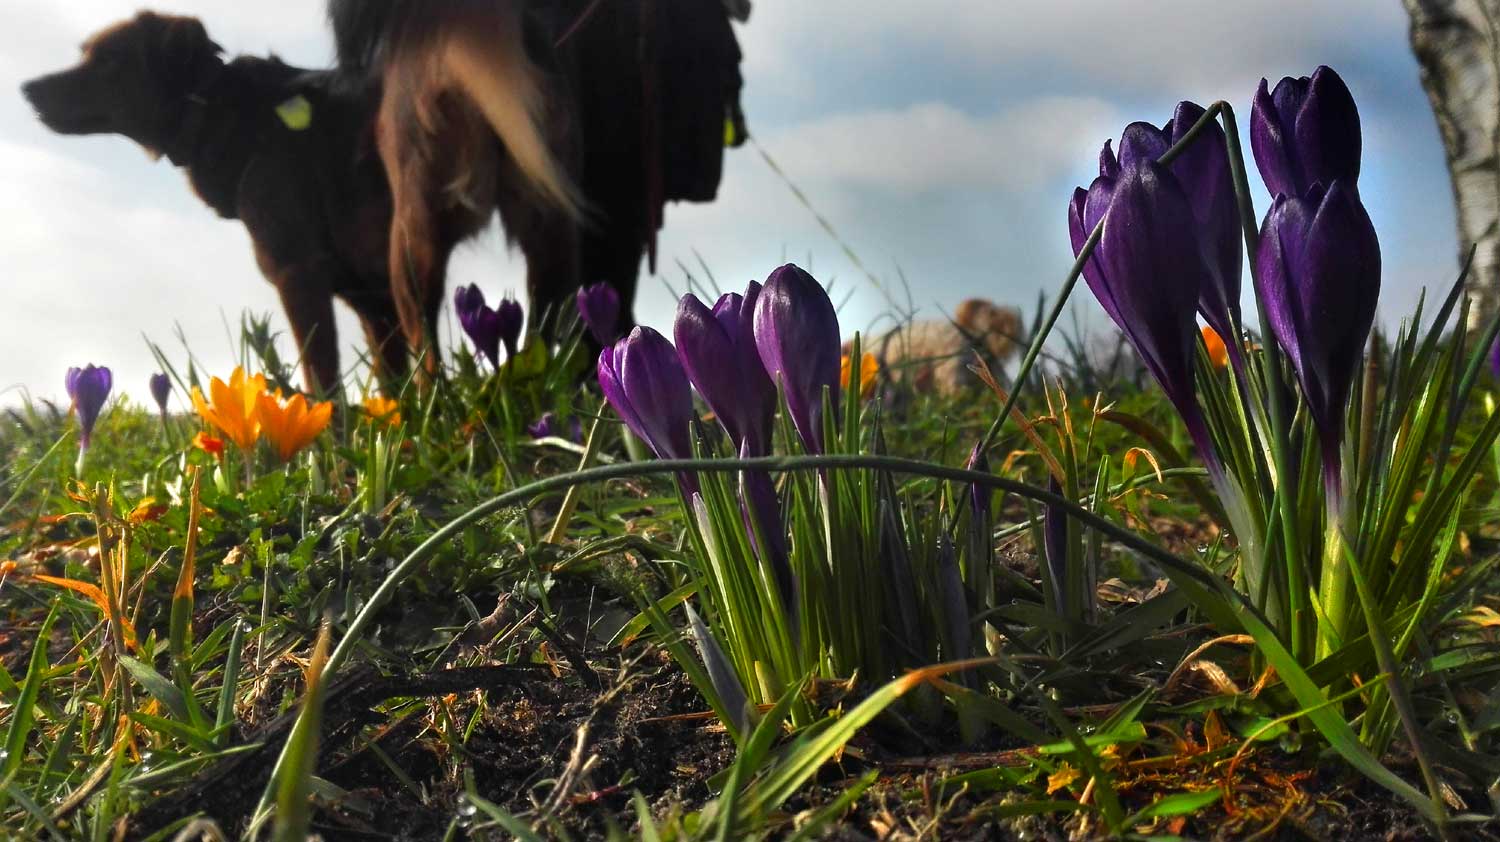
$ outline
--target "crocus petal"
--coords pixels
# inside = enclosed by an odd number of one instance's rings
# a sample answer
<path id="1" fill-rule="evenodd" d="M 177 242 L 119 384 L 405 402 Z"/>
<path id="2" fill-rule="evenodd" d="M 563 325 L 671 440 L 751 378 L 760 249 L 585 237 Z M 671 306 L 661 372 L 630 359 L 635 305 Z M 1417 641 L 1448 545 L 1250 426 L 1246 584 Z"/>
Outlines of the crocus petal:
<path id="1" fill-rule="evenodd" d="M 617 351 L 614 346 L 607 346 L 601 350 L 597 368 L 597 374 L 601 389 L 606 399 L 629 429 L 639 438 L 645 438 L 644 426 L 638 417 L 621 381 L 618 368 Z"/>
<path id="2" fill-rule="evenodd" d="M 252 449 L 261 432 L 257 409 L 258 397 L 267 391 L 264 375 L 247 376 L 243 368 L 237 367 L 227 384 L 218 378 L 211 378 L 209 399 L 205 400 L 200 390 L 194 388 L 192 397 L 195 408 L 204 421 L 217 429 L 244 453 Z"/>
<path id="3" fill-rule="evenodd" d="M 490 362 L 493 367 L 498 367 L 502 325 L 502 319 L 497 311 L 487 306 L 481 290 L 475 285 L 458 288 L 455 294 L 455 310 L 461 327 L 474 345 Z"/>
<path id="4" fill-rule="evenodd" d="M 689 383 L 673 346 L 666 338 L 650 327 L 638 326 L 608 353 L 601 353 L 599 369 L 601 382 L 606 397 L 634 433 L 649 445 L 658 456 L 665 459 L 691 457 L 689 429 L 694 416 Z"/>
<path id="5" fill-rule="evenodd" d="M 731 293 L 721 296 L 712 311 L 692 294 L 685 295 L 679 305 L 674 331 L 679 356 L 689 379 L 712 410 L 738 449 L 747 447 L 752 457 L 769 453 L 771 434 L 771 420 L 775 412 L 776 390 L 762 364 L 754 341 L 753 309 L 760 292 L 759 284 L 752 282 L 745 296 Z"/>
<path id="6" fill-rule="evenodd" d="M 601 282 L 578 290 L 576 301 L 579 315 L 595 341 L 600 345 L 607 345 L 613 343 L 619 338 L 620 328 L 621 299 L 618 290 L 606 283 Z"/>
<path id="7" fill-rule="evenodd" d="M 840 344 L 836 312 L 825 290 L 812 276 L 793 264 L 788 264 L 771 273 L 755 305 L 753 323 L 756 345 L 766 373 L 781 384 L 793 424 L 808 451 L 816 454 L 824 451 L 822 408 L 825 388 L 829 392 L 835 413 L 838 408 Z"/>
<path id="8" fill-rule="evenodd" d="M 1200 292 L 1198 309 L 1208 323 L 1223 337 L 1234 337 L 1241 322 L 1240 300 L 1243 259 L 1243 233 L 1223 128 L 1213 120 L 1196 139 L 1185 147 L 1169 167 L 1188 198 L 1197 227 L 1198 236 L 1210 273 Z M 1194 103 L 1185 101 L 1179 104 L 1165 131 L 1174 145 L 1182 140 L 1204 114 L 1204 109 Z"/>
<path id="9" fill-rule="evenodd" d="M 1280 113 L 1269 90 L 1267 79 L 1262 79 L 1253 100 L 1250 123 L 1252 153 L 1263 181 L 1271 195 L 1301 195 L 1295 186 L 1303 181 L 1297 162 L 1292 156 L 1287 130 L 1282 125 Z M 1279 94 L 1288 80 L 1283 80 L 1282 85 L 1277 85 Z M 1287 92 L 1291 92 L 1291 86 L 1286 87 Z"/>
<path id="10" fill-rule="evenodd" d="M 625 341 L 626 348 L 619 356 L 620 381 L 631 398 L 646 434 L 644 438 L 662 458 L 689 458 L 691 454 L 689 430 L 693 414 L 690 385 L 674 348 L 661 334 L 648 327 L 636 327 Z"/>

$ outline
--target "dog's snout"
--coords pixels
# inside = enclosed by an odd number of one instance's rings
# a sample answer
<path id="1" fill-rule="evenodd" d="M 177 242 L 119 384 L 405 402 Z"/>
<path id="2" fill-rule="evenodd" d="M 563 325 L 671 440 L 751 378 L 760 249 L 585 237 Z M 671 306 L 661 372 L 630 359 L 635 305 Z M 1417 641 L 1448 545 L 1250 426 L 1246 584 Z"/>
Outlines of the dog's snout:
<path id="1" fill-rule="evenodd" d="M 39 80 L 33 79 L 23 82 L 19 88 L 23 96 L 29 102 L 34 103 Z"/>

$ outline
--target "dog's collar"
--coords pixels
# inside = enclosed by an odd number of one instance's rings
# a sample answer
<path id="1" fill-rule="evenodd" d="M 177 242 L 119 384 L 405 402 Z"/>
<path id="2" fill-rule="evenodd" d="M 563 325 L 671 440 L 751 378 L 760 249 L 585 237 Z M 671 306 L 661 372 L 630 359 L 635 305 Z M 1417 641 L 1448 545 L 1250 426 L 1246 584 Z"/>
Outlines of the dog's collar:
<path id="1" fill-rule="evenodd" d="M 207 95 L 226 73 L 229 64 L 217 60 L 214 66 L 197 86 L 185 95 L 177 131 L 162 151 L 171 163 L 177 166 L 186 167 L 192 164 L 192 157 L 196 151 L 207 122 L 208 111 L 213 106 Z"/>

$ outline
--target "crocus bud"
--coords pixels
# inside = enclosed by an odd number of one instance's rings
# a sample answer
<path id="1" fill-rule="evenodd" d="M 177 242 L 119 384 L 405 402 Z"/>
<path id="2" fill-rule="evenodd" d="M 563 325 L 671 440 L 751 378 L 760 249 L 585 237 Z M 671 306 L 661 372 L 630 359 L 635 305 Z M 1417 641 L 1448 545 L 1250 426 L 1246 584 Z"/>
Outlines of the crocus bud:
<path id="1" fill-rule="evenodd" d="M 92 433 L 100 413 L 112 388 L 112 375 L 110 369 L 89 364 L 81 368 L 69 368 L 65 382 L 67 393 L 71 399 L 78 418 L 80 433 L 80 452 L 90 447 Z"/>
<path id="2" fill-rule="evenodd" d="M 490 362 L 493 367 L 499 367 L 498 357 L 501 334 L 500 318 L 497 312 L 485 304 L 484 296 L 476 284 L 457 288 L 455 295 L 455 310 L 461 326 L 475 346 Z"/>
<path id="3" fill-rule="evenodd" d="M 1075 254 L 1079 254 L 1091 231 L 1103 219 L 1104 235 L 1083 270 L 1084 279 L 1109 316 L 1121 329 L 1178 412 L 1209 470 L 1217 477 L 1224 476 L 1196 398 L 1193 362 L 1198 334 L 1195 312 L 1203 286 L 1212 282 L 1211 272 L 1196 237 L 1195 222 L 1189 200 L 1169 170 L 1146 158 L 1112 168 L 1118 175 L 1101 174 L 1087 190 L 1077 189 L 1069 209 L 1069 228 Z M 1107 143 L 1103 155 L 1110 156 Z"/>
<path id="4" fill-rule="evenodd" d="M 165 373 L 158 373 L 151 376 L 149 382 L 150 393 L 158 406 L 161 413 L 164 417 L 168 410 L 167 404 L 171 391 L 171 381 L 169 375 Z"/>
<path id="5" fill-rule="evenodd" d="M 1243 236 L 1223 128 L 1214 120 L 1168 166 L 1187 197 L 1196 224 L 1194 229 L 1210 270 L 1199 293 L 1198 310 L 1220 336 L 1234 337 L 1241 321 L 1240 298 L 1243 251 Z M 1177 144 L 1206 112 L 1193 102 L 1179 102 L 1172 118 L 1160 129 L 1141 121 L 1127 126 L 1121 138 L 1118 164 L 1123 167 L 1142 160 L 1155 161 Z"/>
<path id="6" fill-rule="evenodd" d="M 752 280 L 743 296 L 732 292 L 721 296 L 711 311 L 693 294 L 685 295 L 680 303 L 674 325 L 674 334 L 680 358 L 687 375 L 739 450 L 750 456 L 765 456 L 770 450 L 772 424 L 777 398 L 776 389 L 762 364 L 755 342 L 753 314 L 762 287 Z"/>
<path id="7" fill-rule="evenodd" d="M 1266 79 L 1262 79 L 1254 99 L 1250 119 L 1251 147 L 1260 173 L 1271 195 L 1305 196 L 1314 184 L 1330 185 L 1336 179 L 1343 182 L 1346 190 L 1355 190 L 1360 169 L 1361 133 L 1358 111 L 1350 91 L 1335 71 L 1320 65 L 1310 77 L 1285 77 L 1270 91 Z"/>
<path id="8" fill-rule="evenodd" d="M 994 496 L 993 488 L 976 484 L 970 487 L 970 501 L 971 513 L 975 521 L 988 520 Z M 976 444 L 972 450 L 966 464 L 966 470 L 984 473 L 990 473 L 989 463 L 981 442 Z"/>
<path id="9" fill-rule="evenodd" d="M 1303 197 L 1280 195 L 1272 204 L 1263 224 L 1257 258 L 1257 294 L 1265 308 L 1270 331 L 1287 354 L 1299 381 L 1321 441 L 1325 480 L 1332 499 L 1337 499 L 1345 412 L 1358 364 L 1373 323 L 1380 286 L 1381 259 L 1377 234 L 1356 192 L 1337 179 L 1326 191 L 1317 184 Z"/>
<path id="10" fill-rule="evenodd" d="M 694 414 L 690 385 L 673 346 L 665 337 L 650 327 L 638 326 L 623 340 L 602 350 L 598 362 L 598 379 L 605 397 L 630 430 L 663 459 L 691 458 L 690 429 Z M 697 487 L 687 478 L 679 478 L 686 480 L 690 488 Z"/>
<path id="11" fill-rule="evenodd" d="M 576 302 L 580 317 L 596 342 L 600 345 L 610 345 L 619 339 L 619 327 L 621 302 L 618 290 L 606 283 L 601 282 L 578 290 Z"/>
<path id="12" fill-rule="evenodd" d="M 1068 529 L 1067 514 L 1062 508 L 1053 504 L 1046 504 L 1043 513 L 1043 549 L 1045 557 L 1045 569 L 1057 606 L 1067 606 L 1071 604 L 1071 594 L 1067 593 L 1067 559 Z M 1064 491 L 1056 478 L 1049 473 L 1047 490 L 1052 494 L 1062 496 Z"/>
<path id="13" fill-rule="evenodd" d="M 753 322 L 756 345 L 765 370 L 774 383 L 780 381 L 792 422 L 808 452 L 819 455 L 824 452 L 822 407 L 824 390 L 828 390 L 836 413 L 839 401 L 840 351 L 839 325 L 833 304 L 822 286 L 809 274 L 793 264 L 787 264 L 771 273 L 755 304 Z"/>
<path id="14" fill-rule="evenodd" d="M 497 313 L 498 335 L 506 350 L 508 359 L 517 354 L 519 340 L 524 320 L 524 311 L 519 302 L 510 298 L 505 298 L 497 306 Z"/>

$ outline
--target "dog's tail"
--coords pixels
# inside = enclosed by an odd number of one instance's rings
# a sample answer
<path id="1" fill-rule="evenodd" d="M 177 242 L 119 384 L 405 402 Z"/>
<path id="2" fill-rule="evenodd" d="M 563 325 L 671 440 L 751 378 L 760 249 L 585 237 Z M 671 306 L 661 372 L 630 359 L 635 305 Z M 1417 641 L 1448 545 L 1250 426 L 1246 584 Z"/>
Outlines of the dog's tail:
<path id="1" fill-rule="evenodd" d="M 331 0 L 329 9 L 341 61 L 354 69 L 374 73 L 420 89 L 432 84 L 459 90 L 483 116 L 526 178 L 543 198 L 576 218 L 582 217 L 584 201 L 546 140 L 543 74 L 525 52 L 523 0 Z"/>

